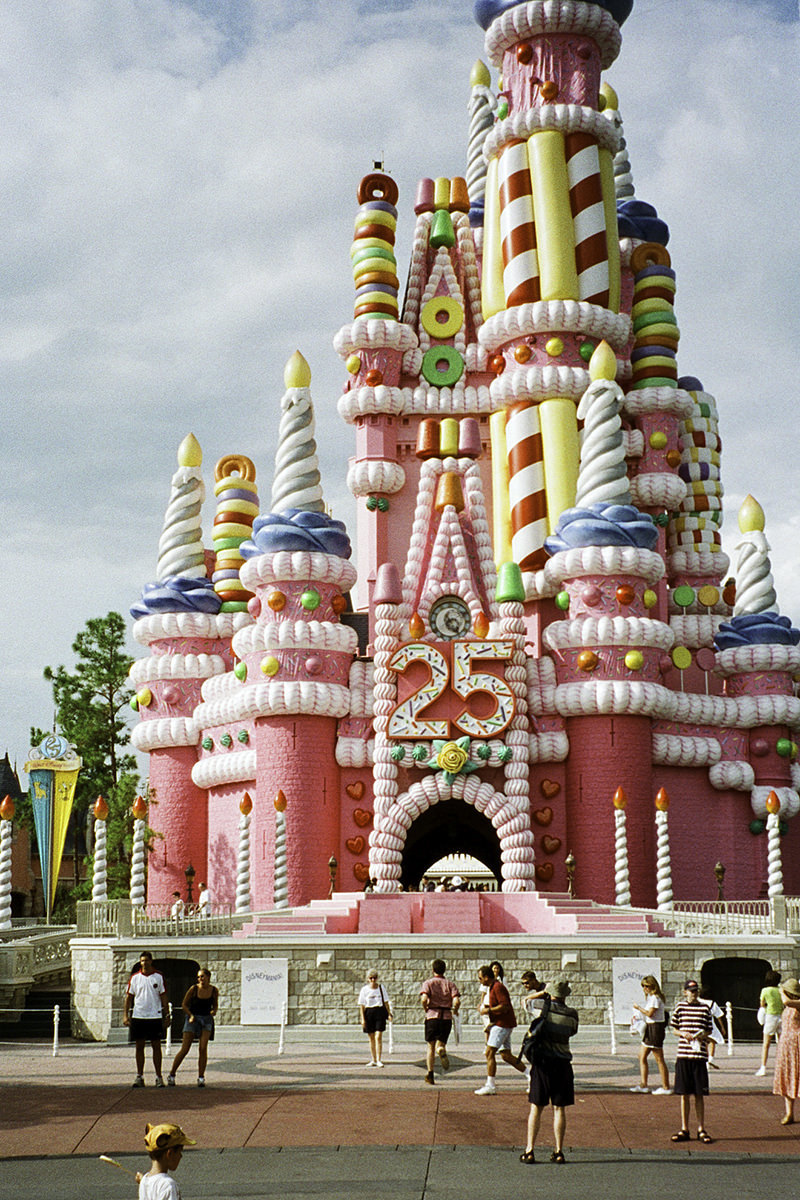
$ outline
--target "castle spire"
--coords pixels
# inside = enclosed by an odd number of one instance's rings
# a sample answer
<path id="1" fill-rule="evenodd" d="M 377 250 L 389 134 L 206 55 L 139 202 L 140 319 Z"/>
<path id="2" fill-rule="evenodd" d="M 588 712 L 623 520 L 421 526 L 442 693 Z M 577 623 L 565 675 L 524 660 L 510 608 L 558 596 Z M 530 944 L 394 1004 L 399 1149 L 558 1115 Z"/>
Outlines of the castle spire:
<path id="1" fill-rule="evenodd" d="M 271 511 L 277 512 L 294 509 L 310 512 L 325 512 L 315 438 L 315 423 L 310 388 L 311 373 L 307 362 L 299 351 L 295 351 L 286 364 L 284 382 L 287 389 L 281 401 L 281 414 L 271 499 Z"/>

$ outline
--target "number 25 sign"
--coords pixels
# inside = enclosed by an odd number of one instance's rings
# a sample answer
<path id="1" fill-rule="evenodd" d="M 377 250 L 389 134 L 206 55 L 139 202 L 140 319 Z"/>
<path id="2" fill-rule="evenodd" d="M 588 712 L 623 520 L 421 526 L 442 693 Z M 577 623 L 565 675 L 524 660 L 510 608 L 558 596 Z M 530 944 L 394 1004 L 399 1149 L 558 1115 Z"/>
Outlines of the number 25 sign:
<path id="1" fill-rule="evenodd" d="M 513 652 L 513 642 L 496 640 L 455 640 L 447 646 L 452 651 L 452 666 L 443 650 L 426 643 L 407 643 L 395 653 L 387 666 L 401 675 L 415 663 L 421 663 L 428 668 L 429 678 L 395 707 L 389 718 L 387 733 L 390 738 L 440 739 L 449 737 L 451 719 L 428 719 L 421 715 L 450 689 L 465 702 L 475 692 L 487 693 L 495 700 L 495 710 L 490 716 L 480 717 L 471 714 L 465 706 L 452 722 L 462 733 L 478 738 L 496 737 L 510 724 L 515 712 L 515 698 L 508 684 L 499 676 L 473 669 L 475 660 L 509 660 Z"/>

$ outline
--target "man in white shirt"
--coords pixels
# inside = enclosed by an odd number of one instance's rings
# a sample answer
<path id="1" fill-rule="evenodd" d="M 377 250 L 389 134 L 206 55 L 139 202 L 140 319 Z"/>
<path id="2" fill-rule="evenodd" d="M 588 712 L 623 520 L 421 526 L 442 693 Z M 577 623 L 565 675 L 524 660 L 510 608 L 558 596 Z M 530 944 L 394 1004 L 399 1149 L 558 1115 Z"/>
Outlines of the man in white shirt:
<path id="1" fill-rule="evenodd" d="M 129 1029 L 129 1040 L 135 1043 L 135 1054 L 137 1074 L 133 1087 L 144 1087 L 145 1043 L 150 1042 L 156 1079 L 156 1087 L 163 1087 L 161 1037 L 169 1017 L 166 991 L 162 975 L 154 970 L 152 955 L 148 950 L 140 954 L 140 970 L 131 975 L 126 991 L 123 1022 Z"/>
<path id="2" fill-rule="evenodd" d="M 211 894 L 207 884 L 201 882 L 199 892 L 197 908 L 199 915 L 206 917 L 210 915 Z"/>

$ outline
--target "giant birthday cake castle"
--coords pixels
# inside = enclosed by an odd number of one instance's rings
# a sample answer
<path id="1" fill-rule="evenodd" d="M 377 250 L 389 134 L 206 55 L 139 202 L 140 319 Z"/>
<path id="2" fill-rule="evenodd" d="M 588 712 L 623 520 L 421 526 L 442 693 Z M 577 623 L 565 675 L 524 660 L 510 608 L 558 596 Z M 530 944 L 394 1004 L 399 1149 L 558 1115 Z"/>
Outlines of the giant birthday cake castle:
<path id="1" fill-rule="evenodd" d="M 698 379 L 679 374 L 675 287 L 665 222 L 635 195 L 616 95 L 601 74 L 615 61 L 633 0 L 478 0 L 476 11 L 499 87 L 482 61 L 472 70 L 466 178 L 420 180 L 407 288 L 401 301 L 395 252 L 398 189 L 381 169 L 360 182 L 352 252 L 355 316 L 334 338 L 348 374 L 338 412 L 356 436 L 346 480 L 357 502 L 357 555 L 342 523 L 326 514 L 317 462 L 309 366 L 295 353 L 286 368 L 270 511 L 260 516 L 255 467 L 235 453 L 216 465 L 213 549 L 203 549 L 201 452 L 191 435 L 182 442 L 159 550 L 157 577 L 134 608 L 134 635 L 151 653 L 133 667 L 139 713 L 134 745 L 150 754 L 151 826 L 161 835 L 149 860 L 148 900 L 168 902 L 190 861 L 216 897 L 246 911 L 301 904 L 329 894 L 329 856 L 338 861 L 340 891 L 357 891 L 371 878 L 379 894 L 415 886 L 429 865 L 451 850 L 472 854 L 494 872 L 504 892 L 564 892 L 569 851 L 577 894 L 602 902 L 668 908 L 674 898 L 708 897 L 717 858 L 727 864 L 726 895 L 742 898 L 800 890 L 797 833 L 800 634 L 777 610 L 761 508 L 750 498 L 740 511 L 735 586 L 720 541 L 722 494 L 717 406 Z"/>

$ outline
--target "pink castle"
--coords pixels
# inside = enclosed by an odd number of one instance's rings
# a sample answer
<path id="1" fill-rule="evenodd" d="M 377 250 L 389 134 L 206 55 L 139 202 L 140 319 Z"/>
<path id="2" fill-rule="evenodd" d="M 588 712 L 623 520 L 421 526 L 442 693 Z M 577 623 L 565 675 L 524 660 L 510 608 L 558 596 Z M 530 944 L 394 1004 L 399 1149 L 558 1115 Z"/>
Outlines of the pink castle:
<path id="1" fill-rule="evenodd" d="M 667 225 L 634 192 L 616 96 L 601 76 L 617 56 L 632 0 L 477 0 L 476 9 L 499 90 L 482 62 L 473 68 L 466 178 L 421 180 L 415 197 L 413 251 L 402 299 L 394 250 L 398 195 L 393 179 L 379 170 L 360 181 L 353 243 L 354 317 L 334 338 L 348 375 L 338 411 L 355 436 L 346 480 L 358 504 L 355 559 L 343 524 L 326 515 L 317 464 L 309 367 L 298 353 L 287 363 L 271 501 L 261 516 L 252 461 L 235 454 L 216 465 L 213 550 L 202 546 L 203 456 L 191 435 L 182 444 L 160 545 L 157 578 L 134 608 L 134 637 L 150 651 L 132 670 L 140 718 L 134 745 L 150 754 L 150 825 L 160 834 L 149 860 L 148 901 L 168 903 L 190 861 L 215 898 L 245 912 L 300 905 L 329 895 L 329 857 L 337 859 L 339 891 L 356 892 L 371 878 L 383 895 L 415 887 L 430 864 L 453 850 L 471 854 L 493 870 L 510 905 L 510 893 L 564 893 L 571 851 L 576 895 L 607 904 L 669 909 L 674 900 L 715 895 L 713 865 L 722 859 L 728 899 L 799 892 L 797 725 L 800 633 L 778 614 L 761 509 L 752 499 L 742 508 L 735 587 L 720 542 L 722 492 L 717 405 L 698 380 L 678 373 L 678 329 Z"/>

